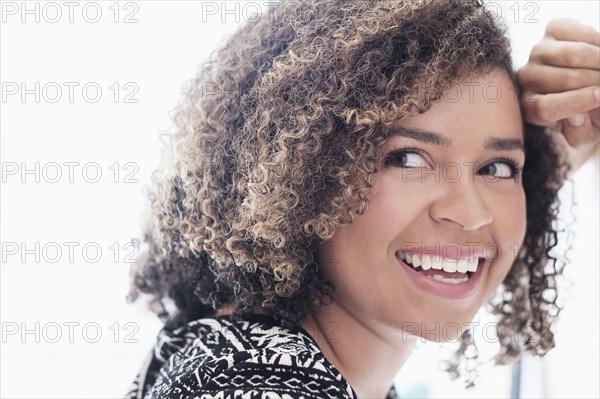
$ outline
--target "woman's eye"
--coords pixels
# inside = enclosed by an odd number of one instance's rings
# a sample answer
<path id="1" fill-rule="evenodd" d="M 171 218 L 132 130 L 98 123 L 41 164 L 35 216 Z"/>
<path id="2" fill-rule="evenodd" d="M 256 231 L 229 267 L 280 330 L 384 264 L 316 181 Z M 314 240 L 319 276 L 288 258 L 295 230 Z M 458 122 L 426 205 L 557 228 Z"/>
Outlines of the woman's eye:
<path id="1" fill-rule="evenodd" d="M 517 166 L 511 162 L 503 161 L 497 161 L 489 164 L 485 166 L 479 170 L 478 174 L 491 176 L 496 178 L 505 179 L 515 178 L 518 173 L 518 166 Z"/>
<path id="2" fill-rule="evenodd" d="M 428 163 L 422 155 L 416 152 L 412 151 L 396 151 L 391 153 L 386 157 L 385 164 L 390 165 L 397 166 L 403 168 L 409 168 L 428 167 Z"/>

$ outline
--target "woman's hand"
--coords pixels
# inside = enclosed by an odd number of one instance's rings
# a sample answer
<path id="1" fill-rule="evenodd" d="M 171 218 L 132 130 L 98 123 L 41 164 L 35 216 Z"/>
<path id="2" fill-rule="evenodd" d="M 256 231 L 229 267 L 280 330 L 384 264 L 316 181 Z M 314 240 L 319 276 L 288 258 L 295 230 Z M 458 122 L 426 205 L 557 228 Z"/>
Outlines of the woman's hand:
<path id="1" fill-rule="evenodd" d="M 564 18 L 551 21 L 547 26 L 544 38 L 532 50 L 528 63 L 518 71 L 517 78 L 522 90 L 522 99 L 525 118 L 528 122 L 538 125 L 546 126 L 563 135 L 566 140 L 566 154 L 573 171 L 583 164 L 597 148 L 600 136 L 600 33 L 593 28 L 582 24 L 578 20 Z"/>

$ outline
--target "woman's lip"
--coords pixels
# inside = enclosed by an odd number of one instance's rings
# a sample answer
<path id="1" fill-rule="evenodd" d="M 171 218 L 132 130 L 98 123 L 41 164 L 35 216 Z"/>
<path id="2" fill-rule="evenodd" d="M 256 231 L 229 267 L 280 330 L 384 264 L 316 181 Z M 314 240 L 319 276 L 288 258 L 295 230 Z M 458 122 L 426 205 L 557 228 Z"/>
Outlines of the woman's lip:
<path id="1" fill-rule="evenodd" d="M 400 267 L 404 272 L 410 281 L 419 288 L 433 295 L 448 299 L 463 299 L 474 295 L 478 288 L 484 268 L 489 262 L 481 258 L 476 272 L 472 274 L 470 278 L 466 282 L 458 284 L 450 284 L 435 280 L 421 273 L 416 271 L 397 256 L 396 257 Z"/>

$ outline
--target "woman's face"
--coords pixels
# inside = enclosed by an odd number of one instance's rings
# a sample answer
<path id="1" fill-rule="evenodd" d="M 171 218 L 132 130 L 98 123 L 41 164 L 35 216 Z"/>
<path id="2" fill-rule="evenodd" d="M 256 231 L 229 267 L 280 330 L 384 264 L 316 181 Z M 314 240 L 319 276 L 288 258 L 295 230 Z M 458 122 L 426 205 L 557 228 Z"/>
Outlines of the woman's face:
<path id="1" fill-rule="evenodd" d="M 519 173 L 524 164 L 523 131 L 520 111 L 510 79 L 504 72 L 497 69 L 484 76 L 464 80 L 445 96 L 445 100 L 424 113 L 398 122 L 390 129 L 390 135 L 384 146 L 384 158 L 369 195 L 369 208 L 350 225 L 339 228 L 332 239 L 321 246 L 318 256 L 325 277 L 336 286 L 334 300 L 359 320 L 374 326 L 407 332 L 436 342 L 455 339 L 468 325 L 477 311 L 490 297 L 508 273 L 525 233 L 526 221 L 525 197 Z M 451 270 L 465 267 L 478 271 L 467 273 Z M 426 271 L 421 267 L 415 268 L 420 262 L 432 267 Z"/>

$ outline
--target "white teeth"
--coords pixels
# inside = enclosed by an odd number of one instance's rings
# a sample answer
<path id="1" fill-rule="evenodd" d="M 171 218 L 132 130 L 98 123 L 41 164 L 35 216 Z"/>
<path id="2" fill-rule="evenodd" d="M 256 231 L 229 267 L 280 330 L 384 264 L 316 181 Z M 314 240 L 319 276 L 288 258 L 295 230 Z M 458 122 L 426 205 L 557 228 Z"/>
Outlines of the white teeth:
<path id="1" fill-rule="evenodd" d="M 421 258 L 421 266 L 423 270 L 428 270 L 432 268 L 432 260 L 430 256 L 426 255 L 422 255 Z"/>
<path id="2" fill-rule="evenodd" d="M 468 258 L 455 259 L 443 258 L 439 255 L 427 254 L 407 254 L 399 251 L 399 258 L 412 266 L 412 267 L 416 268 L 420 266 L 423 270 L 427 270 L 431 269 L 438 270 L 442 270 L 449 273 L 458 272 L 464 273 L 471 272 L 476 272 L 478 267 L 479 258 Z"/>
<path id="3" fill-rule="evenodd" d="M 472 272 L 476 272 L 479 262 L 479 258 L 469 258 L 467 261 L 467 271 Z"/>
<path id="4" fill-rule="evenodd" d="M 414 254 L 412 258 L 412 263 L 414 267 L 418 267 L 422 265 L 421 259 L 420 255 L 416 254 Z"/>
<path id="5" fill-rule="evenodd" d="M 441 270 L 442 270 L 444 266 L 444 262 L 442 257 L 438 256 L 430 255 L 423 255 L 431 259 L 431 261 L 432 269 Z"/>
<path id="6" fill-rule="evenodd" d="M 469 279 L 466 275 L 462 278 L 446 278 L 440 275 L 434 275 L 432 276 L 427 276 L 434 279 L 436 279 L 435 280 L 450 284 L 458 284 L 466 282 Z"/>
<path id="7" fill-rule="evenodd" d="M 444 267 L 443 268 L 444 271 L 453 273 L 457 271 L 457 263 L 458 263 L 456 259 L 445 259 L 443 262 Z"/>
<path id="8" fill-rule="evenodd" d="M 462 273 L 466 273 L 468 270 L 468 260 L 463 258 L 464 259 L 459 259 L 457 263 L 457 271 Z"/>

